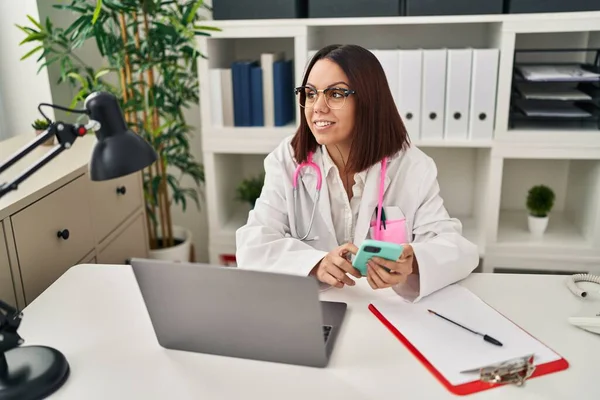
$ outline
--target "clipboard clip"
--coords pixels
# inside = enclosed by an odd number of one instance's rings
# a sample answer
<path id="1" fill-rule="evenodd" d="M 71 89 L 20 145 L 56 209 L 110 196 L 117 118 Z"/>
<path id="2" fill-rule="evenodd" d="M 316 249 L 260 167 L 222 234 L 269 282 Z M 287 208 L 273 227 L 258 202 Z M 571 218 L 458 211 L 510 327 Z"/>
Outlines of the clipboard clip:
<path id="1" fill-rule="evenodd" d="M 528 378 L 535 372 L 534 358 L 533 354 L 528 356 L 512 359 L 496 365 L 485 367 L 480 369 L 480 380 L 484 382 L 495 384 L 513 384 L 517 386 L 522 386 Z"/>

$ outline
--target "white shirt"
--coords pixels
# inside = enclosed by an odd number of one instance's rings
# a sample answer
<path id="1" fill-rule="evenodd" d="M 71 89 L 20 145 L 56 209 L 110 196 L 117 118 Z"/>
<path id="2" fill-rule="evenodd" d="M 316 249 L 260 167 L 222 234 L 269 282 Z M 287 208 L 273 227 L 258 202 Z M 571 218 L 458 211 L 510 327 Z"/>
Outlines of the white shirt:
<path id="1" fill-rule="evenodd" d="M 367 171 L 363 171 L 354 175 L 354 184 L 352 187 L 352 199 L 349 201 L 338 169 L 328 152 L 325 146 L 321 146 L 324 156 L 324 173 L 329 191 L 329 198 L 331 206 L 332 218 L 338 244 L 353 243 L 356 222 L 366 180 Z"/>

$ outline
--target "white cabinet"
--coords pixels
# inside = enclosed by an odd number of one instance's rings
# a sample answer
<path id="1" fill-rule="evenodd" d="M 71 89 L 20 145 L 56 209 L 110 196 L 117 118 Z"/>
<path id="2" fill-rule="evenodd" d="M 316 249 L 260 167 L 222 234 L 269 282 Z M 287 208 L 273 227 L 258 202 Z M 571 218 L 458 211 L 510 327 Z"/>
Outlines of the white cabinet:
<path id="1" fill-rule="evenodd" d="M 14 307 L 17 306 L 15 293 L 10 264 L 6 242 L 6 237 L 4 233 L 4 223 L 0 220 L 0 300 Z"/>
<path id="2" fill-rule="evenodd" d="M 99 262 L 122 264 L 129 257 L 148 257 L 148 246 L 145 228 L 145 214 L 140 172 L 108 181 L 94 182 L 89 178 L 87 165 L 95 140 L 92 136 L 77 140 L 72 148 L 61 155 L 20 185 L 19 189 L 4 197 L 0 201 L 0 253 L 0 298 L 15 304 L 15 296 L 20 309 L 30 303 L 71 267 L 75 265 Z M 23 135 L 6 141 L 0 145 L 0 160 L 4 160 L 32 139 Z M 18 166 L 23 167 L 43 156 L 51 147 L 39 147 Z"/>

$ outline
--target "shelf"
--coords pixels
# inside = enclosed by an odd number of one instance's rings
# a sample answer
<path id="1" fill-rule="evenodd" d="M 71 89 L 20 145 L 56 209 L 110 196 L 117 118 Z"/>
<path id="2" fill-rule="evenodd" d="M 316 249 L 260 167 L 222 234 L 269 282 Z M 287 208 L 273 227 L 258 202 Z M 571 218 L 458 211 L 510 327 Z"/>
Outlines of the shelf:
<path id="1" fill-rule="evenodd" d="M 495 137 L 495 145 L 502 146 L 513 145 L 518 146 L 523 150 L 527 147 L 532 147 L 540 149 L 549 148 L 553 148 L 558 150 L 569 158 L 579 158 L 567 151 L 570 149 L 581 150 L 581 154 L 587 154 L 591 151 L 597 153 L 600 148 L 600 130 L 596 129 L 580 130 L 553 128 L 546 128 L 542 129 L 535 127 L 528 128 L 514 129 L 497 133 Z M 594 155 L 595 159 L 599 155 Z"/>
<path id="2" fill-rule="evenodd" d="M 478 246 L 479 253 L 480 257 L 484 257 L 485 253 L 485 248 L 484 237 L 483 233 L 478 228 L 477 224 L 477 220 L 473 217 L 457 217 L 461 222 L 463 226 L 463 236 L 468 240 Z"/>
<path id="3" fill-rule="evenodd" d="M 222 228 L 218 233 L 214 235 L 215 239 L 214 244 L 226 245 L 229 244 L 236 244 L 235 235 L 236 231 L 246 223 L 248 218 L 249 209 L 245 207 L 241 207 L 237 210 L 231 216 L 225 223 Z"/>
<path id="4" fill-rule="evenodd" d="M 210 25 L 222 28 L 235 27 L 253 27 L 276 26 L 280 27 L 299 26 L 329 26 L 342 25 L 346 26 L 369 25 L 403 25 L 426 24 L 455 24 L 509 22 L 514 23 L 539 21 L 544 23 L 556 21 L 600 18 L 600 12 L 574 12 L 570 13 L 546 13 L 512 14 L 468 15 L 411 16 L 373 17 L 341 18 L 312 18 L 290 19 L 263 19 L 241 20 L 218 20 L 206 21 Z"/>
<path id="5" fill-rule="evenodd" d="M 241 208 L 231 216 L 217 233 L 213 235 L 214 239 L 211 243 L 212 245 L 225 246 L 235 246 L 235 234 L 237 230 L 247 222 L 249 209 Z M 480 254 L 480 256 L 484 256 L 483 235 L 478 231 L 476 221 L 473 217 L 458 217 L 463 225 L 463 236 L 472 242 L 478 245 Z"/>
<path id="6" fill-rule="evenodd" d="M 429 140 L 417 139 L 413 140 L 411 139 L 412 144 L 418 147 L 427 147 L 450 148 L 491 148 L 493 145 L 493 140 L 448 140 L 444 139 L 438 140 Z"/>
<path id="7" fill-rule="evenodd" d="M 590 246 L 590 241 L 586 240 L 582 233 L 570 219 L 563 212 L 551 213 L 547 230 L 543 238 L 539 239 L 532 237 L 528 229 L 527 216 L 527 211 L 501 211 L 500 215 L 497 246 L 508 246 L 513 248 L 526 249 L 546 247 L 554 249 L 588 249 Z"/>
<path id="8" fill-rule="evenodd" d="M 273 150 L 287 137 L 294 134 L 297 128 L 295 123 L 280 127 L 220 127 L 212 128 L 204 133 L 203 138 L 203 151 L 215 153 L 248 154 L 268 154 Z"/>

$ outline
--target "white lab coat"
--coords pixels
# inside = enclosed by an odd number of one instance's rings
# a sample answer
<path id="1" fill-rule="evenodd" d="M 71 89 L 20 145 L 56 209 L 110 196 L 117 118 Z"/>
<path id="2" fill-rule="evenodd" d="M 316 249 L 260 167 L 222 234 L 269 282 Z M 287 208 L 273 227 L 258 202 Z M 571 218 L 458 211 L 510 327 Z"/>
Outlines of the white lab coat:
<path id="1" fill-rule="evenodd" d="M 301 241 L 294 237 L 296 220 L 300 225 L 300 233 L 305 235 L 311 215 L 317 178 L 313 168 L 303 168 L 299 185 L 298 209 L 294 210 L 292 179 L 296 166 L 289 136 L 264 160 L 265 180 L 263 189 L 254 209 L 250 211 L 247 223 L 236 232 L 236 260 L 239 268 L 305 275 L 330 251 L 338 246 L 332 221 L 327 182 L 323 175 L 321 193 L 309 239 L 317 237 L 315 241 Z M 399 153 L 388 160 L 383 204 L 388 220 L 406 218 L 407 237 L 411 243 L 419 265 L 419 276 L 411 275 L 407 283 L 392 287 L 398 294 L 409 301 L 416 301 L 448 285 L 467 277 L 479 263 L 477 246 L 462 236 L 462 225 L 459 220 L 449 217 L 439 193 L 436 165 L 432 159 L 416 147 L 412 146 L 407 150 Z M 381 166 L 379 162 L 369 169 L 355 227 L 354 244 L 359 248 L 362 241 L 370 236 L 370 225 L 377 205 Z M 323 170 L 323 153 L 319 148 L 314 155 L 314 162 Z"/>

